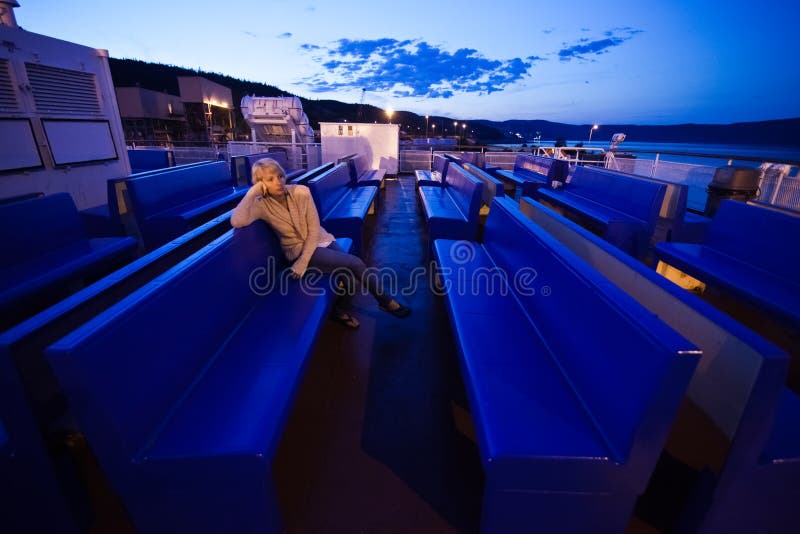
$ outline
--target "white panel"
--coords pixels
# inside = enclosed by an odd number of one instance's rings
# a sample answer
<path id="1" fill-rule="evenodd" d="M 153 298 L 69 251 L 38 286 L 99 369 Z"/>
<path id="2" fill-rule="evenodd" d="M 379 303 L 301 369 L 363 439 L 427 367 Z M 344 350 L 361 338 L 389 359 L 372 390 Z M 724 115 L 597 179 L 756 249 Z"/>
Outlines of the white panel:
<path id="1" fill-rule="evenodd" d="M 385 169 L 387 174 L 397 174 L 398 170 L 399 148 L 399 124 L 344 123 L 320 123 L 322 153 L 324 161 L 334 161 L 338 158 L 354 152 L 367 157 L 371 169 Z"/>
<path id="2" fill-rule="evenodd" d="M 117 155 L 111 134 L 108 121 L 90 121 L 42 120 L 54 160 L 57 165 L 117 159 Z"/>
<path id="3" fill-rule="evenodd" d="M 29 121 L 26 119 L 0 120 L 0 137 L 3 141 L 0 145 L 0 171 L 6 171 L 14 169 L 21 169 L 39 167 L 42 163 Z"/>

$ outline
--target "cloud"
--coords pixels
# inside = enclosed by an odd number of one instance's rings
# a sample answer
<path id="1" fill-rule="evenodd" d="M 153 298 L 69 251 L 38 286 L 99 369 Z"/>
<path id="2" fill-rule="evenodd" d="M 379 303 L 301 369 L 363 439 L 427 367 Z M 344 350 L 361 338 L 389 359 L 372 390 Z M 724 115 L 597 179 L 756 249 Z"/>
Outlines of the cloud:
<path id="1" fill-rule="evenodd" d="M 288 32 L 287 32 L 277 35 L 277 38 L 280 39 L 287 39 L 292 37 L 292 33 Z"/>
<path id="2" fill-rule="evenodd" d="M 255 38 L 259 37 L 258 36 L 256 33 L 244 30 L 242 30 L 242 33 L 248 36 Z"/>
<path id="3" fill-rule="evenodd" d="M 623 28 L 616 28 L 603 33 L 604 37 L 598 39 L 580 38 L 577 43 L 569 46 L 564 42 L 564 48 L 558 51 L 557 55 L 561 61 L 570 61 L 574 59 L 585 61 L 592 61 L 591 57 L 607 53 L 612 48 L 620 45 L 629 40 L 635 35 L 642 32 L 639 30 L 635 30 L 629 27 Z"/>
<path id="4" fill-rule="evenodd" d="M 550 27 L 549 27 L 542 30 L 542 33 L 547 34 L 551 34 L 554 30 L 554 28 Z"/>
<path id="5" fill-rule="evenodd" d="M 491 93 L 499 91 L 529 75 L 530 70 L 535 62 L 543 59 L 538 56 L 529 56 L 525 58 L 489 59 L 474 49 L 464 48 L 451 52 L 422 40 L 399 40 L 384 38 L 373 40 L 359 40 L 341 39 L 326 47 L 309 44 L 300 45 L 300 50 L 310 54 L 325 70 L 300 82 L 315 92 L 324 92 L 364 88 L 370 91 L 388 92 L 397 97 L 450 98 L 459 93 Z"/>

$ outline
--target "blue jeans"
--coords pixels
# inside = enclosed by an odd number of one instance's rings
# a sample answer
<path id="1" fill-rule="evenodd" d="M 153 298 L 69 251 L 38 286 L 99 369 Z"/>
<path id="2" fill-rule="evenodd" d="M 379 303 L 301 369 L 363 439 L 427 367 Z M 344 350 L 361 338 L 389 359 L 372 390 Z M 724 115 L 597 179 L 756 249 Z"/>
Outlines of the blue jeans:
<path id="1" fill-rule="evenodd" d="M 376 300 L 380 306 L 387 306 L 392 300 L 392 296 L 386 295 L 375 276 L 364 277 L 366 266 L 360 258 L 344 251 L 339 244 L 335 241 L 325 248 L 317 247 L 309 261 L 309 267 L 313 267 L 325 273 L 330 273 L 334 271 L 342 278 L 345 286 L 344 294 L 338 296 L 335 304 L 337 309 L 341 310 L 349 308 L 357 286 L 365 287 Z"/>

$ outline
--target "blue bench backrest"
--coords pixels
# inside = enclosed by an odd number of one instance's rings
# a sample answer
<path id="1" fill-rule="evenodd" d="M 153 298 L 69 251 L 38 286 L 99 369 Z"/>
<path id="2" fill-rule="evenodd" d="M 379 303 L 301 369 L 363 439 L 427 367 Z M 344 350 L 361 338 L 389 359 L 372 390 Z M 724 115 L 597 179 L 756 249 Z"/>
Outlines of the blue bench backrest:
<path id="1" fill-rule="evenodd" d="M 445 179 L 450 160 L 440 155 L 436 155 L 433 159 L 432 171 L 439 172 L 442 178 Z"/>
<path id="2" fill-rule="evenodd" d="M 477 216 L 480 206 L 483 189 L 483 183 L 469 174 L 465 169 L 458 165 L 451 163 L 448 168 L 447 181 L 447 188 L 463 215 L 469 219 L 471 216 L 475 216 L 475 221 L 477 224 Z"/>
<path id="3" fill-rule="evenodd" d="M 597 424 L 619 462 L 627 460 L 639 432 L 647 440 L 652 437 L 645 434 L 653 430 L 643 423 L 651 411 L 657 411 L 654 398 L 661 393 L 665 378 L 677 350 L 694 347 L 667 327 L 543 230 L 524 217 L 510 200 L 497 198 L 493 204 L 485 227 L 484 246 L 498 267 L 506 273 L 511 283 L 527 269 L 530 280 L 524 287 L 535 289 L 531 295 L 517 293 L 520 302 L 548 344 L 554 357 Z M 687 385 L 695 362 L 685 376 Z M 676 403 L 683 395 L 682 389 L 675 398 Z M 677 347 L 674 352 L 664 347 Z"/>
<path id="4" fill-rule="evenodd" d="M 320 175 L 326 171 L 332 169 L 334 165 L 334 161 L 324 163 L 319 166 L 314 168 L 307 171 L 301 175 L 287 182 L 294 185 L 306 185 L 309 180 L 316 177 Z"/>
<path id="5" fill-rule="evenodd" d="M 370 164 L 367 160 L 367 156 L 359 154 L 352 158 L 348 160 L 350 167 L 351 178 L 355 183 L 361 175 L 371 169 Z"/>
<path id="6" fill-rule="evenodd" d="M 472 164 L 465 163 L 461 166 L 472 175 L 483 183 L 482 194 L 482 200 L 485 205 L 490 205 L 495 196 L 505 196 L 505 190 L 503 182 L 492 176 L 485 171 Z"/>
<path id="7" fill-rule="evenodd" d="M 318 209 L 320 218 L 322 218 L 332 210 L 347 191 L 351 183 L 351 178 L 348 166 L 349 162 L 343 162 L 338 164 L 332 169 L 317 177 L 309 181 L 308 184 Z"/>
<path id="8" fill-rule="evenodd" d="M 272 152 L 266 152 L 254 154 L 235 156 L 231 158 L 231 176 L 234 182 L 239 185 L 250 185 L 252 181 L 252 168 L 254 164 L 262 159 L 270 158 L 274 160 L 286 171 L 292 170 L 287 167 L 287 154 L 283 151 L 276 151 Z"/>
<path id="9" fill-rule="evenodd" d="M 173 150 L 146 149 L 134 150 L 129 149 L 127 152 L 132 170 L 132 172 L 137 172 L 145 170 L 160 169 L 174 166 L 175 163 Z"/>
<path id="10" fill-rule="evenodd" d="M 130 460 L 145 450 L 174 405 L 189 391 L 192 384 L 212 362 L 215 350 L 229 337 L 243 317 L 259 298 L 249 286 L 250 275 L 255 268 L 267 265 L 269 257 L 282 258 L 277 240 L 265 224 L 259 221 L 245 228 L 229 231 L 200 253 L 190 257 L 52 345 L 47 350 L 48 359 L 71 399 L 84 399 L 72 408 L 79 416 L 83 430 L 104 467 L 125 479 Z"/>
<path id="11" fill-rule="evenodd" d="M 629 215 L 642 221 L 654 223 L 661 207 L 666 189 L 665 185 L 645 179 L 641 179 L 628 175 L 594 167 L 584 167 L 576 166 L 571 170 L 569 184 L 565 190 L 572 194 L 578 195 Z"/>
<path id="12" fill-rule="evenodd" d="M 518 155 L 515 160 L 514 171 L 527 171 L 542 175 L 542 179 L 547 181 L 548 183 L 554 180 L 559 181 L 565 180 L 569 170 L 569 166 L 567 161 L 542 156 L 530 155 Z"/>
<path id="13" fill-rule="evenodd" d="M 797 267 L 800 263 L 800 217 L 762 207 L 726 199 L 721 204 L 710 225 L 706 241 L 706 245 L 795 283 L 800 282 L 800 272 Z"/>
<path id="14" fill-rule="evenodd" d="M 220 161 L 208 164 L 185 168 L 166 170 L 162 173 L 158 173 L 125 181 L 127 186 L 137 217 L 143 220 L 150 216 L 211 194 L 225 190 L 232 191 L 233 186 L 226 162 Z"/>
<path id="15" fill-rule="evenodd" d="M 31 199 L 0 206 L 0 266 L 8 267 L 47 253 L 55 249 L 86 238 L 84 227 L 72 197 L 67 193 L 57 193 L 52 195 Z"/>

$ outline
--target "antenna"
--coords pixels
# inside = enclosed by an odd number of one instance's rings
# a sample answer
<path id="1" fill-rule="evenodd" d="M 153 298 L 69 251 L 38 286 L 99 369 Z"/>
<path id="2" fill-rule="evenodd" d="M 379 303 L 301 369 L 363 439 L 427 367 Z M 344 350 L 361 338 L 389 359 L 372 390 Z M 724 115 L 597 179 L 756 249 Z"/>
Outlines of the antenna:
<path id="1" fill-rule="evenodd" d="M 362 88 L 361 96 L 358 108 L 357 115 L 357 119 L 361 122 L 363 122 L 364 117 L 362 116 L 364 115 L 363 108 L 365 96 L 366 88 Z"/>

